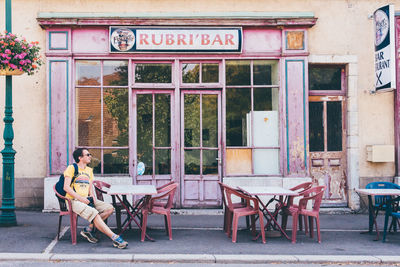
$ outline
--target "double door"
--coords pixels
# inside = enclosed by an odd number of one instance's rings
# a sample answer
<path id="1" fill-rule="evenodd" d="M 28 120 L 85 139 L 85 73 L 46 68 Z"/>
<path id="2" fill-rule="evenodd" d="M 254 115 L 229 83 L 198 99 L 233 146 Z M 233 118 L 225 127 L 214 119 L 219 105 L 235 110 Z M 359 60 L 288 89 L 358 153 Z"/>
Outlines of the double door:
<path id="1" fill-rule="evenodd" d="M 134 136 L 133 141 L 135 164 L 142 161 L 145 165 L 145 172 L 139 176 L 135 168 L 134 175 L 135 182 L 139 184 L 148 184 L 161 185 L 172 180 L 180 183 L 180 189 L 175 199 L 175 206 L 187 208 L 194 207 L 213 208 L 221 205 L 221 199 L 217 182 L 221 179 L 221 92 L 217 90 L 181 90 L 178 98 L 173 90 L 135 90 L 133 94 L 133 132 Z"/>

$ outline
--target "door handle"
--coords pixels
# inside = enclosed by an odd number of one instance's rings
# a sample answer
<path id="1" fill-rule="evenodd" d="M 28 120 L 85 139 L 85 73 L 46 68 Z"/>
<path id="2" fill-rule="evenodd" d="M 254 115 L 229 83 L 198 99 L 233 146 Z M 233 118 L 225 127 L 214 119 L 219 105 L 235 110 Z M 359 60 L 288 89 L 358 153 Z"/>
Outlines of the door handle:
<path id="1" fill-rule="evenodd" d="M 222 159 L 221 158 L 217 157 L 216 160 L 217 160 L 220 165 L 222 161 Z"/>

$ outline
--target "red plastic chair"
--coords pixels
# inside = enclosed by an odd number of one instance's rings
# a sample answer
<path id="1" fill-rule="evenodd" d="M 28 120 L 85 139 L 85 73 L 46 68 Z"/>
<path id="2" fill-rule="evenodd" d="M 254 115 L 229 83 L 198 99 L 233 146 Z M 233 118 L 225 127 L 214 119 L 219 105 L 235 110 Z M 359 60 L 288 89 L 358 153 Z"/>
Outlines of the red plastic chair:
<path id="1" fill-rule="evenodd" d="M 225 194 L 224 187 L 230 188 L 234 190 L 234 189 L 225 184 L 221 182 L 218 182 L 218 183 L 220 187 L 222 198 L 224 206 L 224 226 L 223 228 L 226 234 L 228 234 L 228 220 L 231 220 L 232 218 L 232 214 L 230 214 L 230 211 L 227 204 Z M 234 209 L 237 208 L 241 208 L 246 207 L 246 205 L 245 201 L 241 200 L 241 202 L 237 202 L 232 204 Z M 250 218 L 246 217 L 246 223 L 248 229 L 249 227 L 249 219 Z"/>
<path id="2" fill-rule="evenodd" d="M 178 185 L 177 183 L 173 183 L 169 185 L 162 188 L 162 192 L 151 198 L 147 206 L 142 207 L 142 226 L 141 241 L 143 242 L 145 238 L 146 232 L 147 222 L 147 218 L 149 213 L 164 215 L 166 231 L 169 237 L 169 240 L 172 240 L 171 214 L 170 211 L 172 207 L 173 203 L 174 196 L 177 189 Z M 167 202 L 162 205 L 154 204 L 165 198 L 167 198 Z"/>
<path id="3" fill-rule="evenodd" d="M 284 203 L 285 206 L 282 210 L 282 222 L 281 224 L 283 229 L 285 230 L 287 225 L 287 219 L 289 215 L 291 215 L 288 209 L 291 208 L 298 208 L 298 204 L 295 204 L 294 201 L 295 198 L 304 196 L 304 192 L 311 188 L 313 184 L 312 182 L 307 182 L 300 184 L 289 189 L 292 191 L 298 192 L 299 196 L 292 197 L 294 196 L 287 197 L 285 198 Z M 301 232 L 302 228 L 302 216 L 300 216 L 299 219 L 299 229 Z M 305 219 L 305 227 L 307 227 L 307 223 Z"/>
<path id="4" fill-rule="evenodd" d="M 57 236 L 57 240 L 59 240 L 59 236 L 62 220 L 62 216 L 69 215 L 70 219 L 70 223 L 71 239 L 73 245 L 77 244 L 77 221 L 78 217 L 77 214 L 72 211 L 72 204 L 71 199 L 65 197 L 60 195 L 56 190 L 54 185 L 53 189 L 55 193 L 58 197 L 57 199 L 59 203 L 60 212 L 59 215 L 58 231 Z"/>
<path id="5" fill-rule="evenodd" d="M 293 217 L 292 238 L 292 243 L 296 243 L 297 225 L 299 215 L 302 215 L 309 218 L 309 225 L 310 237 L 313 238 L 313 222 L 312 217 L 314 217 L 316 221 L 317 234 L 318 238 L 318 242 L 321 243 L 320 227 L 319 212 L 323 196 L 326 186 L 318 186 L 310 189 L 304 192 L 304 196 L 299 202 L 298 208 L 294 207 L 288 209 Z M 313 200 L 313 206 L 311 210 L 307 209 L 307 204 L 309 200 Z"/>
<path id="6" fill-rule="evenodd" d="M 104 201 L 104 199 L 103 194 L 107 194 L 107 192 L 111 185 L 105 182 L 97 180 L 94 180 L 93 183 L 95 189 L 95 193 L 98 200 Z M 122 206 L 122 204 L 116 201 L 116 199 L 115 195 L 111 195 L 112 199 L 112 205 L 114 206 L 116 217 L 117 228 L 120 233 L 122 231 L 121 220 L 121 211 L 126 209 Z"/>
<path id="7" fill-rule="evenodd" d="M 238 222 L 239 218 L 243 216 L 251 216 L 251 226 L 253 235 L 257 234 L 256 233 L 255 224 L 255 215 L 258 215 L 259 220 L 260 224 L 260 228 L 262 237 L 262 242 L 266 244 L 265 237 L 264 224 L 263 219 L 263 215 L 259 208 L 259 204 L 257 199 L 253 197 L 249 196 L 229 187 L 224 187 L 225 192 L 226 196 L 226 201 L 230 212 L 228 213 L 233 215 L 233 219 L 228 218 L 228 226 L 227 224 L 228 235 L 230 238 L 231 226 L 231 220 L 232 222 L 232 242 L 236 243 L 237 238 Z M 234 208 L 232 200 L 233 195 L 245 200 L 246 206 L 241 208 Z"/>

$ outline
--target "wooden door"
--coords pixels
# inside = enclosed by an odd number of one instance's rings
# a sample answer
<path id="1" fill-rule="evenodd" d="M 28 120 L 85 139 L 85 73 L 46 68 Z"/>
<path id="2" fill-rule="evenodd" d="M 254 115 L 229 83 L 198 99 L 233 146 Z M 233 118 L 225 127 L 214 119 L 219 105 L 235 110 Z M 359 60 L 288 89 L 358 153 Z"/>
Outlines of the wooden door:
<path id="1" fill-rule="evenodd" d="M 323 200 L 323 205 L 346 205 L 347 201 L 346 194 L 346 168 L 347 164 L 346 159 L 346 141 L 345 118 L 345 96 L 309 96 L 309 131 L 310 141 L 309 145 L 310 151 L 310 171 L 314 183 L 318 185 L 326 185 L 327 187 Z"/>
<path id="2" fill-rule="evenodd" d="M 182 91 L 181 94 L 181 195 L 181 203 L 182 207 L 201 207 L 210 208 L 220 206 L 221 202 L 218 184 L 217 182 L 221 179 L 221 135 L 221 91 Z"/>

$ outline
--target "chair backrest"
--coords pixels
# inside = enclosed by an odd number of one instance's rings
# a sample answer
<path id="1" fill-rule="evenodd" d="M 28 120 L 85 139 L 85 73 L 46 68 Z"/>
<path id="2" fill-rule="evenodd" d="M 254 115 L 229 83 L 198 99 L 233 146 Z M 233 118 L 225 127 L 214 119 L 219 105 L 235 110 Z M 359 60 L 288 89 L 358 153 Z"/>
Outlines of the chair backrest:
<path id="1" fill-rule="evenodd" d="M 160 186 L 156 188 L 158 194 L 162 192 L 164 192 L 166 187 L 172 184 L 174 184 L 174 181 L 171 181 L 167 183 Z"/>
<path id="2" fill-rule="evenodd" d="M 389 182 L 372 182 L 366 185 L 366 189 L 400 189 L 400 186 L 396 184 Z M 390 200 L 392 198 L 389 196 L 375 196 L 374 199 L 376 207 L 384 204 L 388 201 L 386 200 Z"/>
<path id="3" fill-rule="evenodd" d="M 289 189 L 292 191 L 294 191 L 300 194 L 305 191 L 311 188 L 313 184 L 312 182 L 307 182 L 300 184 Z"/>
<path id="4" fill-rule="evenodd" d="M 226 197 L 226 201 L 227 205 L 230 210 L 233 210 L 232 194 L 240 198 L 245 202 L 247 207 L 251 207 L 251 200 L 253 203 L 253 208 L 257 210 L 259 209 L 258 200 L 255 198 L 241 192 L 228 186 L 224 185 L 224 189 Z"/>
<path id="5" fill-rule="evenodd" d="M 96 198 L 99 200 L 104 201 L 103 193 L 104 194 L 108 193 L 107 192 L 107 189 L 109 189 L 111 185 L 105 182 L 97 180 L 94 180 L 93 183 L 95 190 Z"/>
<path id="6" fill-rule="evenodd" d="M 299 196 L 300 197 L 303 196 L 303 192 L 304 192 L 311 188 L 313 184 L 312 182 L 305 182 L 291 188 L 289 190 L 297 192 L 299 194 L 296 199 L 297 200 Z M 294 205 L 293 204 L 295 197 L 286 197 L 284 201 L 284 203 L 288 206 Z M 297 203 L 298 201 L 296 201 L 296 205 Z"/>
<path id="7" fill-rule="evenodd" d="M 150 201 L 150 209 L 152 208 L 153 204 L 155 201 L 160 199 L 167 198 L 167 201 L 165 205 L 164 206 L 165 209 L 170 209 L 172 208 L 174 196 L 176 191 L 179 184 L 174 182 L 174 183 L 171 184 L 165 187 L 164 188 L 162 192 L 156 196 L 152 197 Z"/>
<path id="8" fill-rule="evenodd" d="M 58 197 L 56 197 L 58 201 L 60 210 L 60 212 L 68 212 L 67 204 L 65 200 L 67 200 L 67 198 L 61 195 L 57 192 L 55 187 L 57 186 L 55 185 L 54 184 L 53 189 L 55 193 Z"/>
<path id="9" fill-rule="evenodd" d="M 313 201 L 313 205 L 312 207 L 313 211 L 318 212 L 319 212 L 320 206 L 322 202 L 323 195 L 326 188 L 326 187 L 324 184 L 323 186 L 319 186 L 313 187 L 303 192 L 304 197 L 301 200 L 300 198 L 299 205 L 300 209 L 305 209 L 307 204 L 308 199 Z"/>
<path id="10" fill-rule="evenodd" d="M 225 207 L 227 207 L 226 199 L 225 195 L 224 186 L 226 186 L 226 185 L 219 181 L 218 182 L 218 183 L 220 187 L 222 200 Z"/>

